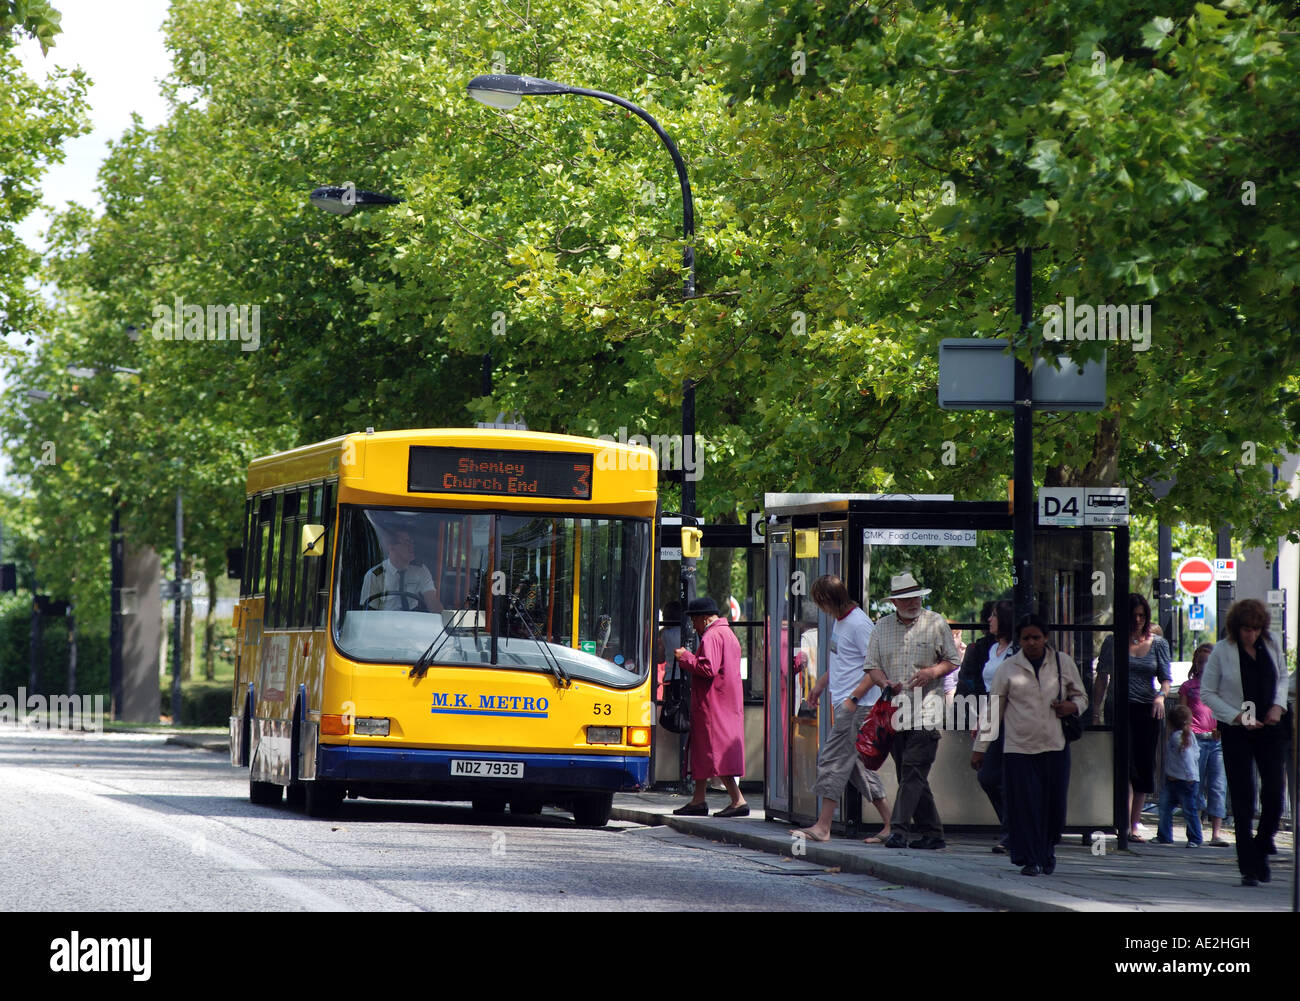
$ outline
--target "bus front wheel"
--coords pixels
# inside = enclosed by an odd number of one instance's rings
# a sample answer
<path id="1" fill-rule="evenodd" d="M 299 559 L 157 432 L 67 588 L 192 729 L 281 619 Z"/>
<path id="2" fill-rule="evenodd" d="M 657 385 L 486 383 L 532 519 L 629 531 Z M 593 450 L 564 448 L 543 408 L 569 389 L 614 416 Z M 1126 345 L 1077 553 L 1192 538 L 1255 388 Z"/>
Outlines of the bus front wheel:
<path id="1" fill-rule="evenodd" d="M 613 794 L 598 794 L 575 800 L 573 804 L 573 814 L 577 825 L 585 827 L 604 827 L 611 817 Z"/>
<path id="2" fill-rule="evenodd" d="M 302 783 L 305 787 L 303 796 L 305 812 L 308 816 L 320 818 L 335 816 L 340 809 L 345 793 L 345 787 L 337 783 L 319 780 Z"/>

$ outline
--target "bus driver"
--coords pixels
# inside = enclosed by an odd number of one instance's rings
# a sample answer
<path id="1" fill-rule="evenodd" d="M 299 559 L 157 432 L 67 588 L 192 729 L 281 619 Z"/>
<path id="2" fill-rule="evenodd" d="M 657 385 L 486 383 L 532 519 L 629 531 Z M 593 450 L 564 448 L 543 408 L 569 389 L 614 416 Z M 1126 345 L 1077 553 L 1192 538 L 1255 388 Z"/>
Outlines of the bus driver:
<path id="1" fill-rule="evenodd" d="M 412 562 L 415 552 L 413 540 L 407 531 L 395 531 L 387 540 L 387 560 L 365 572 L 361 590 L 360 607 L 366 609 L 403 610 L 441 612 L 442 608 L 431 574 L 425 566 Z"/>

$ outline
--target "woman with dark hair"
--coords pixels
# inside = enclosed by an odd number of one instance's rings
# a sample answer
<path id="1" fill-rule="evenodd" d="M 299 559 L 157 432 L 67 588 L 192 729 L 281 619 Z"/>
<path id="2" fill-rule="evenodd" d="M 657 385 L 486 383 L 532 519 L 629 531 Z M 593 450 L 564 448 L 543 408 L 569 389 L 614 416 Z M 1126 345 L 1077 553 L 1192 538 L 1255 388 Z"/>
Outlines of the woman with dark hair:
<path id="1" fill-rule="evenodd" d="M 1209 643 L 1202 643 L 1194 652 L 1188 680 L 1181 685 L 1179 691 L 1179 703 L 1187 707 L 1192 714 L 1191 728 L 1198 745 L 1198 767 L 1201 804 L 1210 818 L 1212 827 L 1211 846 L 1227 847 L 1229 842 L 1222 838 L 1221 831 L 1226 812 L 1226 785 L 1219 728 L 1211 710 L 1200 697 L 1201 679 L 1205 665 L 1214 647 Z"/>
<path id="2" fill-rule="evenodd" d="M 1152 632 L 1149 602 L 1141 594 L 1133 593 L 1129 595 L 1129 683 L 1125 709 L 1120 709 L 1122 693 L 1117 692 L 1115 698 L 1116 712 L 1128 712 L 1131 751 L 1129 766 L 1130 841 L 1145 842 L 1138 829 L 1146 795 L 1155 791 L 1155 762 L 1162 721 L 1165 715 L 1165 701 L 1171 685 L 1171 655 L 1166 639 Z M 1113 669 L 1114 655 L 1112 638 L 1108 636 L 1102 644 L 1093 692 L 1093 724 L 1101 724 L 1101 711 Z"/>
<path id="3" fill-rule="evenodd" d="M 1011 859 L 1026 876 L 1051 875 L 1056 865 L 1054 849 L 1064 827 L 1069 783 L 1070 758 L 1060 719 L 1086 710 L 1088 702 L 1077 667 L 1070 657 L 1047 646 L 1046 623 L 1037 615 L 1026 615 L 1017 624 L 1018 651 L 1000 665 L 992 678 L 989 712 L 981 726 L 971 758 L 971 768 L 980 769 L 995 732 L 1004 734 L 1003 766 L 1005 802 Z"/>
<path id="4" fill-rule="evenodd" d="M 1227 638 L 1217 644 L 1209 656 L 1201 681 L 1201 697 L 1219 722 L 1224 766 L 1235 827 L 1237 858 L 1243 886 L 1254 886 L 1271 879 L 1266 853 L 1279 824 L 1283 803 L 1283 734 L 1279 724 L 1287 702 L 1288 677 L 1279 647 L 1269 631 L 1270 616 L 1265 604 L 1252 598 L 1233 603 L 1226 619 Z M 1261 792 L 1259 831 L 1251 834 L 1256 805 L 1253 767 L 1258 770 Z"/>
<path id="5" fill-rule="evenodd" d="M 998 668 L 1017 649 L 1013 640 L 1014 608 L 1009 600 L 987 603 L 987 634 L 968 647 L 959 672 L 956 692 L 958 696 L 986 696 Z M 978 774 L 978 781 L 988 797 L 1001 825 L 1000 836 L 992 849 L 993 853 L 1006 854 L 1008 834 L 1004 805 L 1002 758 L 1004 749 L 1004 733 L 1000 731 L 985 753 Z"/>

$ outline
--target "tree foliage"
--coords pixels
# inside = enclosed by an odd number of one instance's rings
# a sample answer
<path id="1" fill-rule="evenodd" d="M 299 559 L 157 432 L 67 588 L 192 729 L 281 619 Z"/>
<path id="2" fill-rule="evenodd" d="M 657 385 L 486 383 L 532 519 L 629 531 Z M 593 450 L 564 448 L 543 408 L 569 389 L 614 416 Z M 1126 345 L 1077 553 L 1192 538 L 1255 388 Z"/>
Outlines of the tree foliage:
<path id="1" fill-rule="evenodd" d="M 945 336 L 1008 337 L 1022 357 L 1066 348 L 1082 360 L 1099 345 L 1045 342 L 1041 322 L 1021 334 L 1011 298 L 1015 249 L 1033 248 L 1036 308 L 1066 302 L 1152 306 L 1151 350 L 1109 344 L 1110 403 L 1102 413 L 1039 415 L 1035 456 L 1041 483 L 1128 482 L 1137 510 L 1174 520 L 1234 523 L 1244 541 L 1295 530 L 1297 512 L 1268 483 L 1272 450 L 1293 443 L 1300 416 L 1296 206 L 1296 17 L 1284 7 L 1230 0 L 1222 4 L 829 2 L 628 5 L 606 0 L 469 7 L 443 0 L 177 0 L 165 29 L 174 60 L 168 122 L 124 134 L 101 169 L 102 216 L 74 207 L 55 226 L 47 277 L 59 287 L 58 320 L 19 374 L 63 402 L 45 408 L 11 396 L 10 447 L 31 460 L 45 440 L 58 445 L 57 497 L 84 517 L 121 498 L 133 538 L 168 547 L 176 488 L 186 491 L 191 550 L 210 563 L 239 538 L 243 467 L 254 454 L 365 427 L 456 425 L 519 411 L 533 428 L 574 434 L 677 433 L 683 379 L 697 379 L 697 422 L 708 449 L 698 500 L 706 517 L 732 519 L 770 490 L 950 492 L 963 499 L 1002 497 L 1012 466 L 1008 415 L 937 410 L 937 349 Z M 680 194 L 667 152 L 644 123 L 618 107 L 581 97 L 532 98 L 504 114 L 467 99 L 467 80 L 491 71 L 524 73 L 617 93 L 647 108 L 680 143 L 695 193 L 698 296 L 682 301 Z M 178 300 L 204 307 L 237 303 L 260 309 L 260 345 L 156 337 L 155 320 Z M 404 198 L 397 208 L 336 218 L 307 205 L 310 187 L 346 183 Z M 1177 477 L 1177 487 L 1158 505 L 1144 483 Z M 491 396 L 478 395 L 483 356 L 494 370 Z M 92 380 L 67 375 L 67 364 L 96 368 Z"/>

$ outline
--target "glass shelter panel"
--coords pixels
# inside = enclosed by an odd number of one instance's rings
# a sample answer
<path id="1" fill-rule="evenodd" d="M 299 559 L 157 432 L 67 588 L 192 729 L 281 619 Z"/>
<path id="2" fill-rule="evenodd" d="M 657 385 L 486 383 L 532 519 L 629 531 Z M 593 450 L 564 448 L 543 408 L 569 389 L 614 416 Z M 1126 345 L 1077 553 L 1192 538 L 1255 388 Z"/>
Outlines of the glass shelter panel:
<path id="1" fill-rule="evenodd" d="M 790 533 L 788 529 L 771 529 L 768 536 L 767 587 L 769 622 L 774 624 L 778 636 L 770 637 L 767 647 L 768 666 L 767 735 L 768 754 L 765 771 L 767 790 L 766 800 L 769 808 L 789 811 L 789 776 L 791 721 L 795 704 L 790 682 L 793 665 L 787 620 L 791 582 L 790 565 Z"/>
<path id="2" fill-rule="evenodd" d="M 812 790 L 816 777 L 816 765 L 819 740 L 819 718 L 806 706 L 811 692 L 826 666 L 827 630 L 824 617 L 811 597 L 811 586 L 820 574 L 820 555 L 812 555 L 794 559 L 788 622 L 794 660 L 793 689 L 794 713 L 791 718 L 792 732 L 792 809 L 796 817 L 812 819 L 816 812 L 816 799 Z"/>

